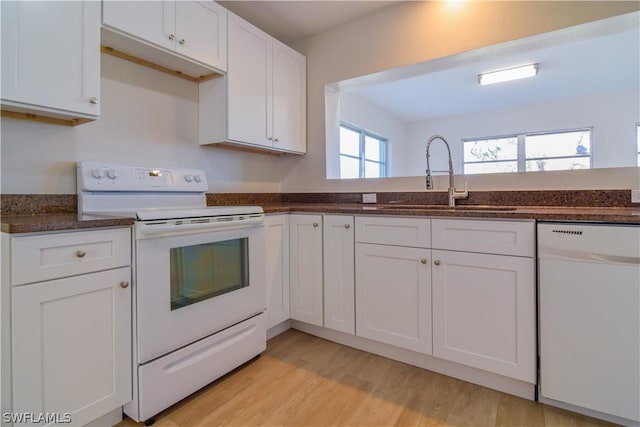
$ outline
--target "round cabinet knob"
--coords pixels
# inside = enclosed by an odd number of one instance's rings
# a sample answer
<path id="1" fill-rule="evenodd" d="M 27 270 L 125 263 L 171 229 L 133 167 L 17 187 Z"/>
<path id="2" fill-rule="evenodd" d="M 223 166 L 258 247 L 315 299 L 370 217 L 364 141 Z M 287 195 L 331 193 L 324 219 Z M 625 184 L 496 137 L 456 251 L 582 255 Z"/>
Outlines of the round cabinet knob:
<path id="1" fill-rule="evenodd" d="M 317 223 L 313 223 L 313 227 L 316 228 L 317 228 L 319 224 Z"/>
<path id="2" fill-rule="evenodd" d="M 186 42 L 185 39 L 180 39 L 179 44 L 181 45 L 185 45 Z"/>
<path id="3" fill-rule="evenodd" d="M 184 176 L 185 181 L 188 182 L 192 182 L 193 178 L 192 175 L 187 174 L 187 175 Z"/>
<path id="4" fill-rule="evenodd" d="M 86 254 L 87 253 L 83 250 L 78 250 L 75 252 L 75 256 L 78 258 L 83 258 Z"/>
<path id="5" fill-rule="evenodd" d="M 175 36 L 174 34 L 170 34 L 168 37 L 170 41 L 171 41 L 175 40 Z"/>
<path id="6" fill-rule="evenodd" d="M 350 228 L 350 224 L 346 224 L 344 225 L 345 229 L 349 229 Z"/>
<path id="7" fill-rule="evenodd" d="M 104 177 L 104 173 L 102 169 L 93 169 L 91 173 L 92 176 L 97 179 L 100 179 Z"/>
<path id="8" fill-rule="evenodd" d="M 123 288 L 123 289 L 128 287 L 129 286 L 129 282 L 125 281 L 121 281 L 123 282 L 120 282 L 120 287 Z"/>
<path id="9" fill-rule="evenodd" d="M 95 97 L 91 97 L 89 100 L 90 103 L 93 104 L 98 104 L 98 99 Z"/>
<path id="10" fill-rule="evenodd" d="M 107 177 L 113 180 L 115 180 L 117 177 L 118 176 L 116 170 L 112 169 L 111 169 L 107 171 Z"/>
<path id="11" fill-rule="evenodd" d="M 441 261 L 439 260 L 435 260 L 434 263 L 437 267 L 438 266 L 441 264 Z"/>
<path id="12" fill-rule="evenodd" d="M 279 142 L 279 138 L 273 138 L 274 143 L 275 142 Z"/>
<path id="13" fill-rule="evenodd" d="M 195 175 L 194 177 L 194 181 L 198 183 L 200 183 L 202 180 L 200 176 L 199 175 Z"/>
<path id="14" fill-rule="evenodd" d="M 419 261 L 423 264 L 426 264 L 427 263 L 427 259 L 426 258 L 423 258 Z"/>

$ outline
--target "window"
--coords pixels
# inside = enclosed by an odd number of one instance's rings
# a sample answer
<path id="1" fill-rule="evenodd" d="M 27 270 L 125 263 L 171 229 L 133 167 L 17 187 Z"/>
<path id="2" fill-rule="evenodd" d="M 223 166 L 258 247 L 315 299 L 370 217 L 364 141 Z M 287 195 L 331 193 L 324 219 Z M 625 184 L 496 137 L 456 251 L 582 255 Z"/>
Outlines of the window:
<path id="1" fill-rule="evenodd" d="M 386 154 L 387 140 L 381 137 L 354 126 L 341 123 L 340 130 L 340 178 L 374 178 L 386 176 Z"/>
<path id="2" fill-rule="evenodd" d="M 489 138 L 463 140 L 463 147 L 464 159 L 463 170 L 465 174 L 497 173 L 512 172 L 586 169 L 591 168 L 591 129 L 573 130 L 523 134 Z"/>

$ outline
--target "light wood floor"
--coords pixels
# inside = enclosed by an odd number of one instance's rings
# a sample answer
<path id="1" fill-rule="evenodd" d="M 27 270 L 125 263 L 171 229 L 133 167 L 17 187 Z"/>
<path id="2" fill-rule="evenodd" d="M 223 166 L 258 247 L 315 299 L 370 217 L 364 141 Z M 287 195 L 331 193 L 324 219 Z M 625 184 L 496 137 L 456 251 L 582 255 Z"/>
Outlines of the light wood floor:
<path id="1" fill-rule="evenodd" d="M 241 426 L 471 426 L 477 427 L 494 426 L 516 427 L 527 426 L 569 426 L 573 427 L 606 426 L 610 424 L 538 403 L 529 401 L 327 341 L 295 330 L 290 330 L 268 341 L 268 348 L 261 356 L 156 416 L 156 427 Z M 140 425 L 127 418 L 118 426 L 127 427 Z"/>

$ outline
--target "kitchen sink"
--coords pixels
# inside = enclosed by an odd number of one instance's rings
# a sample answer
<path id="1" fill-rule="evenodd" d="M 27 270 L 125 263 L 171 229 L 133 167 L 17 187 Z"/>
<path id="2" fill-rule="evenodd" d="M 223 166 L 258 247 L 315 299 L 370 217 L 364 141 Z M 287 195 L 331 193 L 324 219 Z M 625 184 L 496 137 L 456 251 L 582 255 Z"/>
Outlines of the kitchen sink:
<path id="1" fill-rule="evenodd" d="M 385 205 L 379 205 L 375 206 L 375 209 L 402 210 L 438 210 L 461 211 L 512 211 L 517 209 L 514 207 L 486 205 L 460 205 L 453 207 L 446 205 L 420 205 L 398 204 L 389 204 Z"/>

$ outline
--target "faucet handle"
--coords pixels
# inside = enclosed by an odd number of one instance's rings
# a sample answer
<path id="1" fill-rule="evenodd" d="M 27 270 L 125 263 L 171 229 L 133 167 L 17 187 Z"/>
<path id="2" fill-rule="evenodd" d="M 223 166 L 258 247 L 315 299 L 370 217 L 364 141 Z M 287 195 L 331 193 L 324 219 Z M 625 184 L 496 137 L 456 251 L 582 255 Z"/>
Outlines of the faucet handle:
<path id="1" fill-rule="evenodd" d="M 460 196 L 465 198 L 468 197 L 468 186 L 466 180 L 464 183 L 464 190 L 461 191 L 457 190 L 454 187 L 454 193 Z"/>

